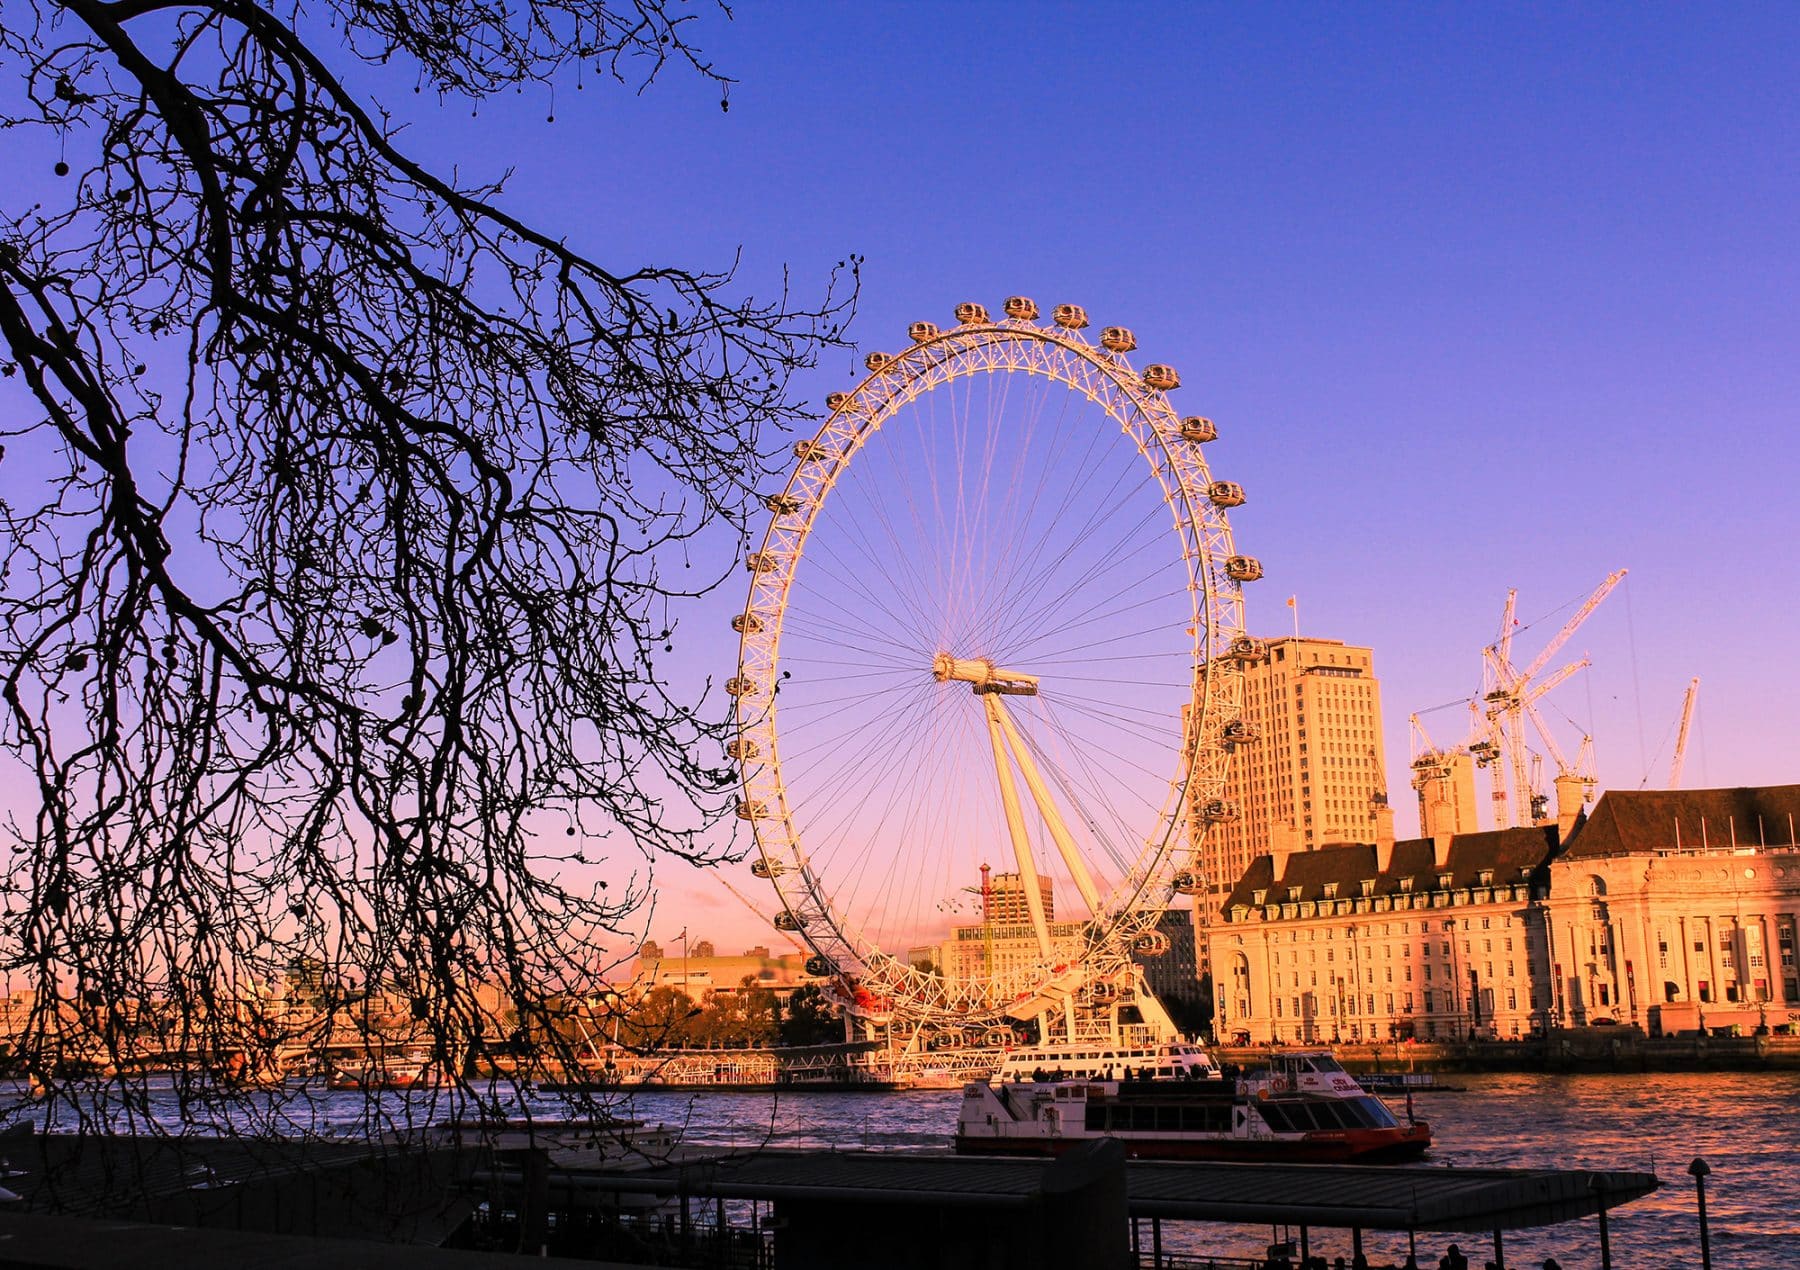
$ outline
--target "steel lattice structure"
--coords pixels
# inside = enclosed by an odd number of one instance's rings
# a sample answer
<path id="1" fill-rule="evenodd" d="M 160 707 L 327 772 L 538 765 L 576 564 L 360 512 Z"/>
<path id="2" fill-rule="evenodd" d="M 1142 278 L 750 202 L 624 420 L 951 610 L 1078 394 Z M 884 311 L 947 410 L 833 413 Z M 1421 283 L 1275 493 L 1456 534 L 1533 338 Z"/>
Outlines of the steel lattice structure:
<path id="1" fill-rule="evenodd" d="M 1061 305 L 1052 324 L 1039 324 L 1035 304 L 1016 296 L 996 322 L 979 305 L 961 305 L 951 330 L 920 322 L 911 328 L 912 346 L 897 355 L 870 354 L 868 376 L 852 391 L 829 398 L 831 413 L 816 435 L 795 445 L 796 463 L 784 491 L 765 500 L 772 516 L 759 547 L 746 558 L 751 577 L 746 607 L 732 623 L 741 636 L 738 672 L 727 686 L 736 701 L 737 735 L 729 750 L 742 771 L 738 815 L 752 827 L 759 856 L 754 870 L 774 887 L 781 905 L 776 925 L 800 933 L 815 953 L 814 968 L 836 973 L 853 1009 L 918 1022 L 984 1023 L 1112 978 L 1126 968 L 1134 944 L 1155 951 L 1154 923 L 1174 892 L 1197 893 L 1202 887 L 1199 849 L 1204 825 L 1235 814 L 1221 799 L 1231 751 L 1241 741 L 1242 664 L 1261 652 L 1244 634 L 1241 586 L 1262 573 L 1256 560 L 1236 554 L 1225 509 L 1243 502 L 1242 489 L 1211 477 L 1201 447 L 1215 435 L 1209 420 L 1180 417 L 1168 400 L 1180 377 L 1164 366 L 1134 372 L 1126 355 L 1136 344 L 1129 331 L 1108 327 L 1097 344 L 1084 336 L 1085 313 Z M 1089 878 L 1076 832 L 1099 832 L 1078 806 L 1075 831 L 1055 822 L 1080 773 L 1046 780 L 1038 770 L 1048 754 L 1028 727 L 1022 735 L 998 694 L 1037 695 L 1037 678 L 993 665 L 980 649 L 919 648 L 918 674 L 951 694 L 967 682 L 985 710 L 997 765 L 1042 956 L 1022 965 L 967 975 L 909 965 L 905 948 L 886 948 L 856 921 L 850 892 L 865 888 L 821 868 L 818 835 L 784 773 L 780 693 L 789 672 L 782 664 L 783 629 L 810 541 L 830 500 L 869 446 L 910 406 L 981 376 L 1025 376 L 1059 386 L 1109 417 L 1149 472 L 1145 495 L 1159 491 L 1173 537 L 1187 604 L 1182 647 L 1187 698 L 1168 703 L 1181 732 L 1160 806 L 1103 889 Z M 1007 756 L 1017 765 L 1088 903 L 1074 958 L 1052 954 Z M 926 585 L 930 561 L 896 569 L 897 586 Z M 917 806 L 930 797 L 909 791 Z"/>

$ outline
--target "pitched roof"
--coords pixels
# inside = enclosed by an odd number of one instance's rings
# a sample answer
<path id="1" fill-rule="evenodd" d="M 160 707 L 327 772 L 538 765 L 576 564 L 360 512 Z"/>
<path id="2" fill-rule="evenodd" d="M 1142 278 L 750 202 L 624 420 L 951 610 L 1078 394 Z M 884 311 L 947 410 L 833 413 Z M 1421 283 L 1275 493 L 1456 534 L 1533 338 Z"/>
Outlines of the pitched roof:
<path id="1" fill-rule="evenodd" d="M 1268 899 L 1277 902 L 1325 899 L 1325 886 L 1336 883 L 1336 899 L 1361 896 L 1363 881 L 1374 880 L 1373 895 L 1390 895 L 1403 891 L 1403 879 L 1410 879 L 1412 893 L 1480 886 L 1482 873 L 1491 872 L 1493 885 L 1523 881 L 1548 862 L 1559 844 L 1555 825 L 1456 835 L 1451 841 L 1447 866 L 1437 867 L 1433 840 L 1428 838 L 1397 842 L 1387 871 L 1378 870 L 1376 847 L 1366 844 L 1337 844 L 1289 854 L 1281 877 L 1275 878 L 1272 856 L 1264 855 L 1253 860 L 1224 902 L 1224 908 L 1255 905 L 1255 891 L 1269 891 Z M 1439 881 L 1446 873 L 1450 878 L 1447 888 Z M 1290 897 L 1292 888 L 1299 888 L 1299 895 Z"/>
<path id="2" fill-rule="evenodd" d="M 1693 790 L 1612 790 L 1603 794 L 1586 823 L 1572 835 L 1565 858 L 1593 857 L 1676 848 L 1771 846 L 1793 845 L 1796 825 L 1800 825 L 1800 785 Z"/>

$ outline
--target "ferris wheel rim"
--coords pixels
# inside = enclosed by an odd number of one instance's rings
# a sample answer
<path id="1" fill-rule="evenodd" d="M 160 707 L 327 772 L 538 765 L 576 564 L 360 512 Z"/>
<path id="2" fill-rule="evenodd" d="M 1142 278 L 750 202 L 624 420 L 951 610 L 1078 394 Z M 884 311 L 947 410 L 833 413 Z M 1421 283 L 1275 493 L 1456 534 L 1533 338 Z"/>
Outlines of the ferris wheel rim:
<path id="1" fill-rule="evenodd" d="M 737 701 L 737 735 L 732 753 L 741 770 L 739 814 L 749 822 L 763 873 L 783 905 L 776 922 L 799 934 L 827 965 L 894 990 L 889 1000 L 868 1006 L 971 1020 L 999 1015 L 1013 986 L 990 977 L 975 988 L 932 981 L 865 934 L 827 899 L 828 886 L 813 870 L 782 779 L 775 701 L 788 596 L 814 527 L 839 479 L 868 442 L 901 410 L 929 392 L 985 370 L 1044 375 L 1093 402 L 1138 445 L 1171 508 L 1190 582 L 1194 673 L 1187 707 L 1197 724 L 1182 745 L 1182 769 L 1171 783 L 1170 802 L 1157 817 L 1158 835 L 1107 897 L 1106 914 L 1093 913 L 1082 960 L 1114 964 L 1143 930 L 1148 895 L 1169 886 L 1203 754 L 1210 757 L 1203 786 L 1211 798 L 1223 790 L 1223 715 L 1235 716 L 1242 688 L 1222 647 L 1243 632 L 1241 588 L 1219 568 L 1221 551 L 1237 560 L 1225 508 L 1207 497 L 1213 487 L 1205 461 L 1179 436 L 1180 422 L 1164 391 L 1148 386 L 1120 352 L 1096 346 L 1072 330 L 1004 320 L 966 321 L 946 331 L 933 331 L 896 356 L 870 355 L 869 373 L 851 392 L 834 396 L 832 410 L 812 438 L 795 443 L 796 462 L 782 491 L 767 500 L 772 515 L 758 550 L 747 556 L 752 581 L 740 622 L 739 673 L 728 686 Z M 995 366 L 975 359 L 1000 349 L 1023 351 L 1027 362 Z"/>

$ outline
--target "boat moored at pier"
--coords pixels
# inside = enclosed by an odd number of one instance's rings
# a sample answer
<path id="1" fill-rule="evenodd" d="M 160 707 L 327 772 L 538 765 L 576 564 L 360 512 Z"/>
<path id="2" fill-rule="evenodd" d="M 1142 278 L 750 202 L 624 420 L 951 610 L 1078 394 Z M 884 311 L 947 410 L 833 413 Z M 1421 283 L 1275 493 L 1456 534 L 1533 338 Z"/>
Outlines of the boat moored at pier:
<path id="1" fill-rule="evenodd" d="M 1417 1158 L 1432 1143 L 1428 1123 L 1399 1118 L 1379 1098 L 1367 1092 L 1324 1051 L 1277 1055 L 1269 1067 L 1239 1076 L 1212 1074 L 1178 1078 L 972 1082 L 965 1087 L 955 1138 L 957 1153 L 1055 1155 L 1093 1138 L 1116 1138 L 1130 1156 L 1149 1159 L 1224 1160 L 1306 1163 L 1385 1162 Z"/>
<path id="2" fill-rule="evenodd" d="M 1137 1077 L 1149 1079 L 1218 1079 L 1222 1072 L 1201 1046 L 1179 1042 L 1134 1044 L 1116 1038 L 1079 1042 L 1054 1043 L 1008 1051 L 994 1077 L 996 1083 L 1051 1080 L 1127 1080 Z"/>

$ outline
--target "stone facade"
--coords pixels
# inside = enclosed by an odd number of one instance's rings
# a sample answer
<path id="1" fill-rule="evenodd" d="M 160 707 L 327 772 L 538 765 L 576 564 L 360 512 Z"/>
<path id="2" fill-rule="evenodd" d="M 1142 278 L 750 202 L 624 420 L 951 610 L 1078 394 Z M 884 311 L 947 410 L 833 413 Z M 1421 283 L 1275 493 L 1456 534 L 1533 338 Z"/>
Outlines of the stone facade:
<path id="1" fill-rule="evenodd" d="M 1544 1022 L 1547 1003 L 1532 985 L 1548 978 L 1540 900 L 1548 884 L 1547 865 L 1557 843 L 1554 826 L 1374 845 L 1351 844 L 1259 857 L 1241 877 L 1209 933 L 1219 1036 L 1247 1035 L 1251 1041 L 1347 1042 L 1482 1036 L 1521 1037 Z"/>
<path id="2" fill-rule="evenodd" d="M 1552 1027 L 1635 1023 L 1654 1033 L 1732 1027 L 1745 1031 L 1800 1022 L 1800 981 L 1795 964 L 1796 927 L 1800 922 L 1800 785 L 1761 789 L 1609 792 L 1563 843 L 1555 825 L 1416 840 L 1387 846 L 1345 845 L 1260 856 L 1240 877 L 1209 935 L 1221 1036 L 1304 1042 L 1523 1036 Z"/>
<path id="3" fill-rule="evenodd" d="M 1800 848 L 1795 831 L 1800 815 L 1800 785 L 1751 789 L 1608 792 L 1553 866 L 1547 909 L 1555 1016 L 1573 1025 L 1606 1020 L 1637 1024 L 1653 1032 L 1735 1027 L 1745 1032 L 1800 1021 L 1800 981 L 1795 962 L 1796 925 L 1800 917 Z"/>

